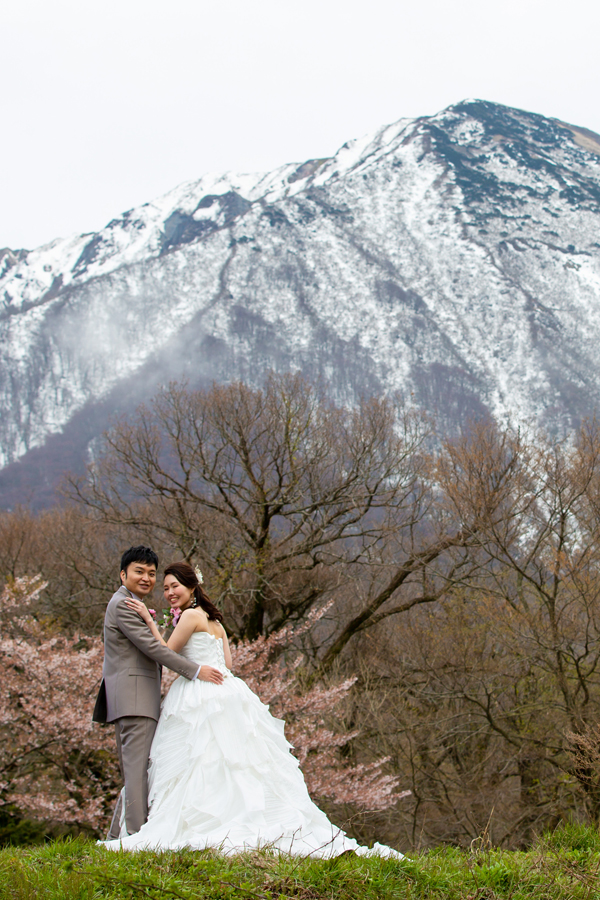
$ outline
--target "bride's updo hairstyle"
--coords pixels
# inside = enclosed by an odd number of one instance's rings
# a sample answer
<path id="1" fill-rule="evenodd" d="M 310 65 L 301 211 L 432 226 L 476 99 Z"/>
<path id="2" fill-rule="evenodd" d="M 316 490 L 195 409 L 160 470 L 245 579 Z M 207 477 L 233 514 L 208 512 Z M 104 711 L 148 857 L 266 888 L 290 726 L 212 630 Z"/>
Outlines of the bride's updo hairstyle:
<path id="1" fill-rule="evenodd" d="M 165 567 L 164 576 L 171 575 L 175 577 L 179 583 L 188 588 L 193 590 L 193 596 L 192 607 L 200 607 L 206 612 L 208 619 L 223 622 L 223 615 L 209 599 L 199 582 L 195 572 L 191 565 L 182 560 L 177 562 L 172 563 Z"/>

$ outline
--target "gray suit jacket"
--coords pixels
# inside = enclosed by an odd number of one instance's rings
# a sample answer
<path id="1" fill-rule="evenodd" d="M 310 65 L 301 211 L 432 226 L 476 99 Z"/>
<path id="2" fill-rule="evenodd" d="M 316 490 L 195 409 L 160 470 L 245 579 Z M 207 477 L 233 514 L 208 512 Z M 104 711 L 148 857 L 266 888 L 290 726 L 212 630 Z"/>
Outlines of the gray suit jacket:
<path id="1" fill-rule="evenodd" d="M 132 594 L 122 585 L 110 600 L 106 610 L 104 626 L 104 651 L 103 679 L 93 715 L 94 722 L 112 722 L 123 716 L 142 716 L 158 720 L 160 712 L 160 696 L 161 664 L 191 680 L 198 670 L 198 664 L 165 647 L 154 637 L 140 616 L 126 605 L 126 601 Z"/>

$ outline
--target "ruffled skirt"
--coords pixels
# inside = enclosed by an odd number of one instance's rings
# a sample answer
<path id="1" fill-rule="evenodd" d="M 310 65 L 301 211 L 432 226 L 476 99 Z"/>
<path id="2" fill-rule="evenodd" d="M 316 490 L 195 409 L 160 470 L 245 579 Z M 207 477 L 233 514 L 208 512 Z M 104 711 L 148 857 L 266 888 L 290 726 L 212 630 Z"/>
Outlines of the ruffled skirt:
<path id="1" fill-rule="evenodd" d="M 177 678 L 165 699 L 152 746 L 149 771 L 149 815 L 147 823 L 136 834 L 103 843 L 109 849 L 143 849 L 216 848 L 227 853 L 251 848 L 266 847 L 296 855 L 332 857 L 351 849 L 359 854 L 403 858 L 398 852 L 378 844 L 372 849 L 362 847 L 334 826 L 310 798 L 299 766 L 284 735 L 284 723 L 270 714 L 268 709 L 242 680 L 228 674 L 222 685 Z"/>

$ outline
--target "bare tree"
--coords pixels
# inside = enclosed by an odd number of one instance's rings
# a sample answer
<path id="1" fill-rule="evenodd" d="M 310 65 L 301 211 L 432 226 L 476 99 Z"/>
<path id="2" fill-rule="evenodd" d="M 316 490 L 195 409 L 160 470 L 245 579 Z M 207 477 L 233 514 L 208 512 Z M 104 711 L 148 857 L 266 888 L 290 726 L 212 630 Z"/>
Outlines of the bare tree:
<path id="1" fill-rule="evenodd" d="M 600 712 L 599 554 L 600 440 L 595 424 L 587 423 L 569 443 L 553 442 L 539 434 L 530 439 L 479 426 L 467 437 L 447 446 L 436 469 L 443 492 L 437 500 L 474 529 L 465 578 L 447 580 L 445 591 L 430 605 L 415 605 L 409 613 L 392 620 L 355 645 L 355 666 L 371 661 L 371 671 L 357 696 L 357 721 L 371 736 L 371 751 L 393 755 L 398 772 L 411 781 L 416 803 L 401 814 L 412 840 L 469 842 L 487 826 L 495 842 L 522 847 L 536 833 L 568 814 L 598 820 L 600 809 L 594 749 Z M 374 668 L 369 648 L 375 641 L 379 649 Z M 569 740 L 579 749 L 574 762 L 569 754 Z"/>
<path id="2" fill-rule="evenodd" d="M 263 391 L 237 384 L 192 392 L 175 383 L 156 397 L 151 409 L 142 406 L 132 421 L 121 420 L 106 436 L 105 452 L 83 480 L 70 481 L 70 494 L 100 521 L 149 530 L 148 513 L 153 513 L 152 529 L 187 558 L 205 561 L 230 615 L 230 624 L 237 633 L 251 638 L 278 629 L 286 620 L 301 617 L 340 576 L 337 563 L 355 563 L 367 559 L 393 520 L 413 529 L 421 516 L 424 425 L 421 417 L 403 407 L 398 399 L 367 400 L 354 410 L 335 407 L 299 376 L 269 377 Z"/>
<path id="3" fill-rule="evenodd" d="M 439 452 L 427 459 L 427 470 L 421 473 L 420 492 L 415 504 L 412 518 L 397 516 L 393 510 L 388 520 L 388 526 L 379 543 L 377 560 L 372 553 L 367 570 L 368 587 L 354 615 L 343 625 L 323 655 L 322 668 L 329 668 L 353 637 L 385 620 L 407 613 L 416 606 L 435 603 L 453 596 L 457 586 L 469 584 L 484 564 L 480 550 L 482 525 L 491 522 L 503 529 L 510 520 L 512 504 L 522 475 L 524 446 L 519 436 L 503 431 L 491 420 L 470 425 L 459 442 L 445 442 Z"/>
<path id="4" fill-rule="evenodd" d="M 138 530 L 111 525 L 94 520 L 75 507 L 55 507 L 35 514 L 23 509 L 3 513 L 0 523 L 0 581 L 6 584 L 33 571 L 41 573 L 48 584 L 37 600 L 37 614 L 52 618 L 61 630 L 95 632 L 101 627 L 107 600 L 119 583 L 118 563 L 123 549 L 133 543 L 142 543 L 148 535 Z M 160 554 L 167 550 L 159 542 L 157 549 Z"/>

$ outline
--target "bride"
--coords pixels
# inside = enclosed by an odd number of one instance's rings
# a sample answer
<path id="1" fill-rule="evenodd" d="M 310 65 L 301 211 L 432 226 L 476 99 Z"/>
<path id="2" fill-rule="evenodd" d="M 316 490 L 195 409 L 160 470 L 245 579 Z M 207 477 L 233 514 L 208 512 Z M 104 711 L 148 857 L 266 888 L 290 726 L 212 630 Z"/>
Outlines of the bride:
<path id="1" fill-rule="evenodd" d="M 332 857 L 353 849 L 357 854 L 402 858 L 402 853 L 376 843 L 373 849 L 362 847 L 334 826 L 310 798 L 299 766 L 284 736 L 284 722 L 275 718 L 244 682 L 231 673 L 231 654 L 220 611 L 207 598 L 192 567 L 182 560 L 165 567 L 164 594 L 178 622 L 166 646 L 196 662 L 217 668 L 224 675 L 223 684 L 177 678 L 165 699 L 149 756 L 149 817 L 138 833 L 127 835 L 123 825 L 120 839 L 103 842 L 108 849 L 165 849 L 214 847 L 228 852 L 265 846 L 295 855 Z M 149 611 L 141 601 L 132 598 L 127 604 L 142 617 L 157 639 L 165 643 Z"/>

